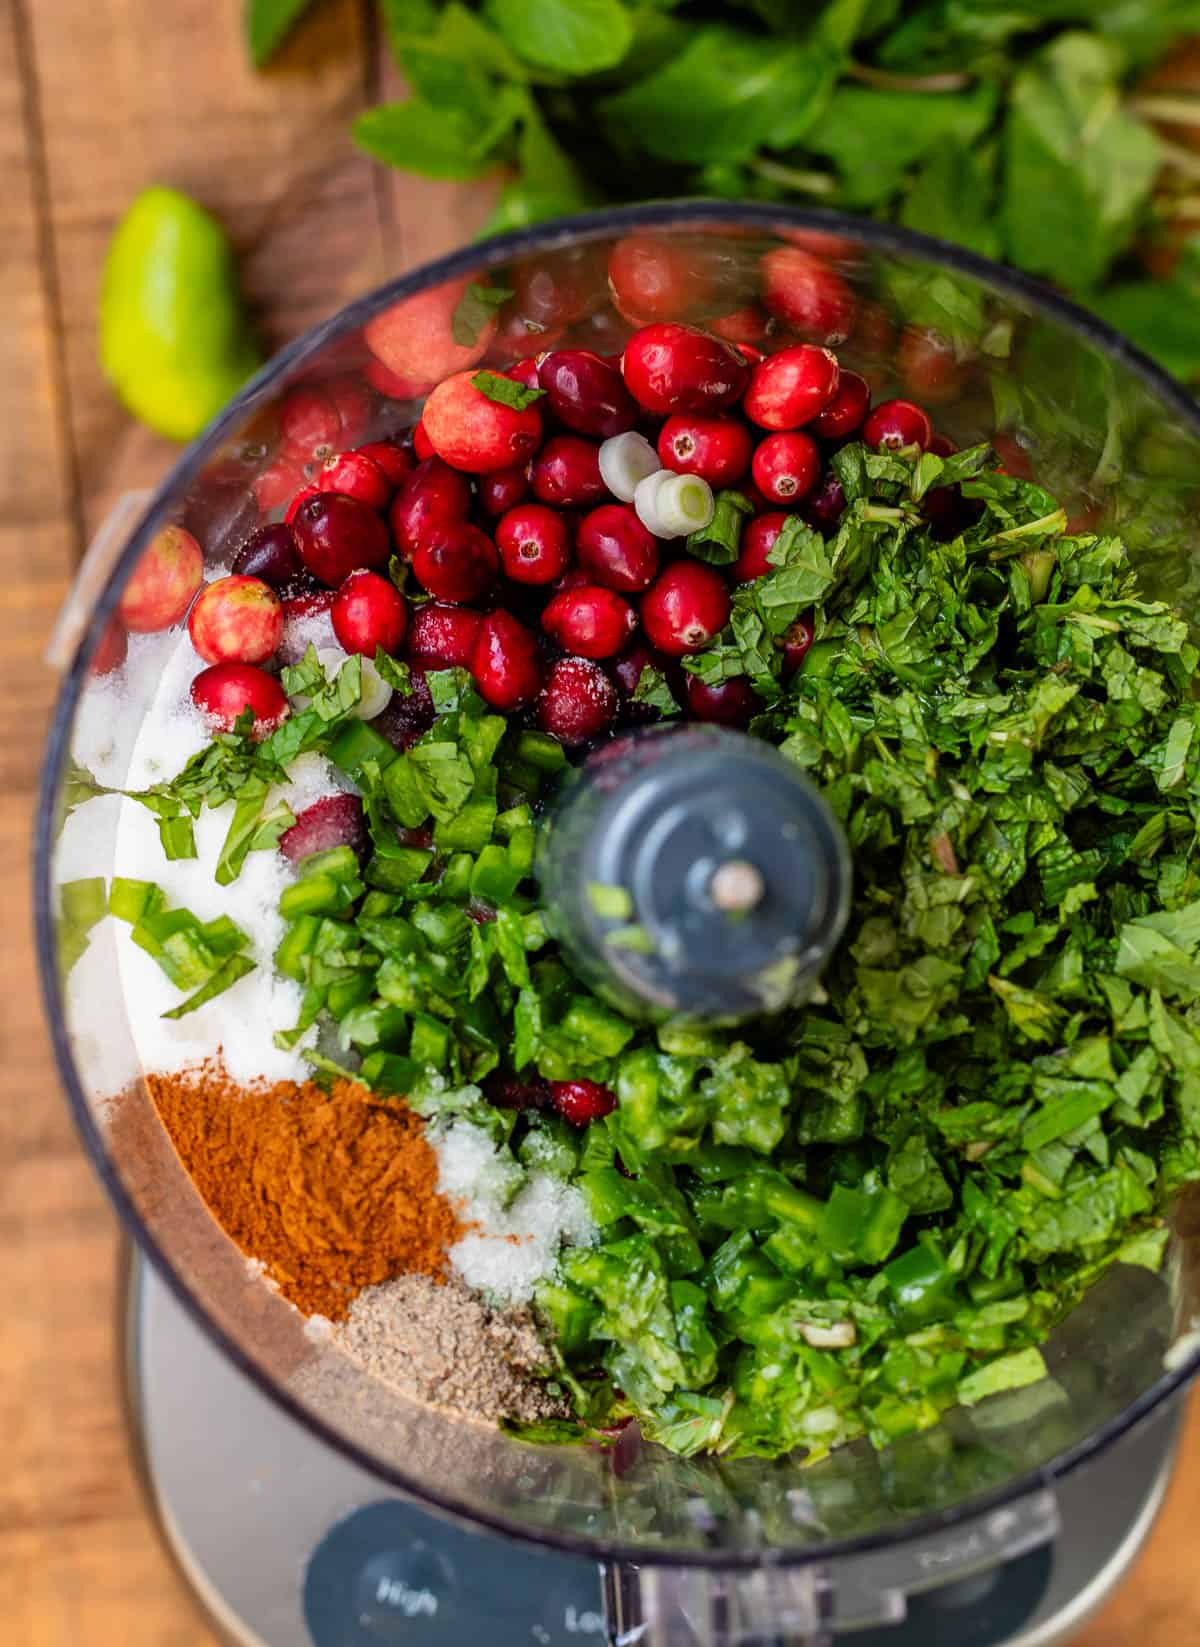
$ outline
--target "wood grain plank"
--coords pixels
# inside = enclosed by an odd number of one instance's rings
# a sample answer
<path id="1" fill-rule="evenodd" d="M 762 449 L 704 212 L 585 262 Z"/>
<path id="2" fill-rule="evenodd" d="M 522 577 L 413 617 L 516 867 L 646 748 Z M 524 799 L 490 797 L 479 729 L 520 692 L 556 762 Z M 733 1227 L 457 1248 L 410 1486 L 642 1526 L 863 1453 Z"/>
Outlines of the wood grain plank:
<path id="1" fill-rule="evenodd" d="M 199 1629 L 148 1529 L 124 1448 L 112 1374 L 112 1217 L 77 1144 L 49 1055 L 35 981 L 24 868 L 42 738 L 56 684 L 39 656 L 71 574 L 76 534 L 66 420 L 54 345 L 55 271 L 49 266 L 36 90 L 31 74 L 30 37 L 13 0 L 0 3 L 0 161 L 6 181 L 5 255 L 0 264 L 0 309 L 14 323 L 0 331 L 0 378 L 14 412 L 0 448 L 0 616 L 7 668 L 0 703 L 0 861 L 10 867 L 0 894 L 5 963 L 0 1015 L 0 1295 L 5 1299 L 0 1415 L 6 1462 L 0 1474 L 0 1607 L 5 1639 L 25 1647 L 62 1647 L 80 1641 L 200 1647 L 212 1639 Z"/>
<path id="2" fill-rule="evenodd" d="M 61 317 L 68 411 L 89 532 L 121 490 L 155 480 L 175 449 L 133 426 L 105 385 L 97 362 L 94 317 L 100 270 L 113 225 L 140 187 L 161 180 L 194 194 L 224 221 L 241 255 L 243 283 L 269 352 L 379 278 L 382 270 L 378 206 L 369 164 L 349 141 L 348 120 L 363 100 L 369 54 L 360 0 L 327 0 L 265 75 L 251 70 L 241 38 L 241 0 L 40 0 L 28 9 L 45 133 L 49 220 L 62 299 Z"/>

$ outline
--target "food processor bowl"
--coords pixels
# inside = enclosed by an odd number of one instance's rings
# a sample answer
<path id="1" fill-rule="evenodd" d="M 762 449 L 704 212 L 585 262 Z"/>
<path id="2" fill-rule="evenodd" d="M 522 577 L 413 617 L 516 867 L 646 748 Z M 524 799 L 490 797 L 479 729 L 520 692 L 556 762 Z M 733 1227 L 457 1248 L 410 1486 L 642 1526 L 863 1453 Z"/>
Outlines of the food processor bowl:
<path id="1" fill-rule="evenodd" d="M 469 1523 L 606 1562 L 614 1630 L 630 1632 L 667 1601 L 685 1611 L 700 1641 L 735 1643 L 820 1632 L 838 1571 L 868 1555 L 895 1578 L 894 1552 L 938 1540 L 970 1523 L 978 1559 L 996 1559 L 1052 1532 L 1054 1483 L 1165 1403 L 1198 1369 L 1196 1222 L 1181 1205 L 1163 1273 L 1116 1265 L 1051 1335 L 1042 1382 L 988 1399 L 880 1452 L 858 1441 L 819 1461 L 674 1457 L 655 1447 L 538 1445 L 406 1400 L 321 1342 L 214 1223 L 158 1120 L 142 1079 L 110 920 L 84 931 L 62 883 L 112 875 L 119 800 L 64 852 L 75 807 L 99 788 L 121 790 L 156 678 L 138 678 L 136 636 L 120 689 L 91 666 L 123 587 L 157 530 L 181 522 L 199 539 L 209 568 L 224 568 L 253 526 L 277 516 L 322 454 L 297 452 L 286 422 L 299 387 L 352 398 L 358 420 L 351 443 L 411 428 L 435 379 L 470 365 L 500 370 L 545 348 L 570 345 L 616 355 L 641 321 L 663 317 L 664 292 L 609 285 L 610 254 L 633 237 L 673 272 L 669 315 L 756 344 L 767 321 L 757 302 L 761 258 L 781 250 L 836 269 L 855 296 L 854 315 L 795 314 L 784 334 L 831 342 L 880 397 L 903 392 L 934 406 L 938 427 L 960 446 L 992 439 L 1010 471 L 1034 473 L 1077 520 L 1124 535 L 1150 586 L 1200 621 L 1200 410 L 1179 386 L 1104 325 L 1045 288 L 959 248 L 882 225 L 776 206 L 689 202 L 595 213 L 484 241 L 405 275 L 352 305 L 280 354 L 180 459 L 148 504 L 110 533 L 87 567 L 64 631 L 73 646 L 48 743 L 37 822 L 35 897 L 42 984 L 59 1068 L 83 1141 L 124 1221 L 182 1305 L 241 1370 L 303 1425 L 394 1488 Z M 87 948 L 87 989 L 74 976 Z"/>

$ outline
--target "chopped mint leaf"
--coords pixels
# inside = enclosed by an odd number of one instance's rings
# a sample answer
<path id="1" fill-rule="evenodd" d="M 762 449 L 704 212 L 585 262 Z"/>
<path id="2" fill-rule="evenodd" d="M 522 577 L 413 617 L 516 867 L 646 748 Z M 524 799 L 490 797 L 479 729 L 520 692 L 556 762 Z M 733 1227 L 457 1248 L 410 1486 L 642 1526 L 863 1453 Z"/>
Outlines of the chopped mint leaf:
<path id="1" fill-rule="evenodd" d="M 665 718 L 680 714 L 681 709 L 663 673 L 648 663 L 641 671 L 631 701 L 656 710 Z"/>
<path id="2" fill-rule="evenodd" d="M 474 387 L 490 400 L 518 411 L 524 410 L 546 394 L 545 389 L 526 386 L 513 379 L 482 369 L 474 374 L 471 381 Z"/>
<path id="3" fill-rule="evenodd" d="M 454 312 L 452 319 L 452 334 L 454 342 L 464 347 L 471 347 L 477 344 L 484 328 L 494 317 L 497 311 L 514 294 L 510 288 L 473 283 L 468 285 Z"/>

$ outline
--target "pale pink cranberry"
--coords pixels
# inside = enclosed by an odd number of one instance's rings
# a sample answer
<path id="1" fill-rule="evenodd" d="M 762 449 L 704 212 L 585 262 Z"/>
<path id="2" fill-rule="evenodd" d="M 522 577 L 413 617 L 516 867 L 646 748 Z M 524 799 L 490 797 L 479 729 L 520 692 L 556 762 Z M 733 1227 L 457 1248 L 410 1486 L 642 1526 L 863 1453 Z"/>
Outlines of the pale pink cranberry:
<path id="1" fill-rule="evenodd" d="M 203 553 L 197 540 L 181 526 L 167 526 L 158 532 L 140 558 L 119 599 L 118 616 L 126 629 L 133 632 L 156 632 L 170 628 L 182 620 L 200 587 L 203 576 Z"/>
<path id="2" fill-rule="evenodd" d="M 279 596 L 268 584 L 258 578 L 234 574 L 215 580 L 203 588 L 192 605 L 188 619 L 189 636 L 196 651 L 205 662 L 212 664 L 225 662 L 260 664 L 271 658 L 278 649 L 283 634 L 284 614 Z"/>
<path id="3" fill-rule="evenodd" d="M 484 474 L 529 460 L 542 440 L 542 417 L 536 402 L 520 410 L 489 398 L 473 383 L 473 372 L 461 372 L 441 381 L 427 399 L 422 414 L 422 424 L 437 456 L 454 468 L 470 473 Z"/>

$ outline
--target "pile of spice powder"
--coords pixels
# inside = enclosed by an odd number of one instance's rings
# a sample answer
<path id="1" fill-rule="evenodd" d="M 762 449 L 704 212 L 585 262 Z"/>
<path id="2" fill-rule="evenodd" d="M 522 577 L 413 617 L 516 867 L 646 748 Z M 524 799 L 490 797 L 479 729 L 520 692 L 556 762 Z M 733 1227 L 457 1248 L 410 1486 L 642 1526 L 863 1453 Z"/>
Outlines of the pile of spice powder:
<path id="1" fill-rule="evenodd" d="M 345 1320 L 333 1329 L 333 1343 L 374 1378 L 410 1398 L 477 1420 L 494 1422 L 502 1418 L 531 1422 L 570 1416 L 571 1408 L 556 1384 L 544 1382 L 552 1362 L 528 1308 L 493 1308 L 454 1274 L 441 1286 L 422 1275 L 410 1274 L 361 1292 Z"/>
<path id="2" fill-rule="evenodd" d="M 259 1262 L 283 1295 L 305 1314 L 342 1320 L 360 1290 L 411 1272 L 439 1279 L 446 1273 L 446 1251 L 463 1232 L 450 1204 L 438 1192 L 438 1160 L 423 1134 L 421 1121 L 400 1102 L 379 1100 L 357 1083 L 340 1079 L 328 1091 L 313 1082 L 238 1086 L 214 1061 L 178 1075 L 148 1075 L 147 1085 L 172 1142 L 214 1218 L 246 1254 Z"/>

